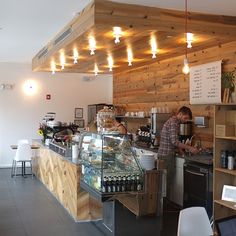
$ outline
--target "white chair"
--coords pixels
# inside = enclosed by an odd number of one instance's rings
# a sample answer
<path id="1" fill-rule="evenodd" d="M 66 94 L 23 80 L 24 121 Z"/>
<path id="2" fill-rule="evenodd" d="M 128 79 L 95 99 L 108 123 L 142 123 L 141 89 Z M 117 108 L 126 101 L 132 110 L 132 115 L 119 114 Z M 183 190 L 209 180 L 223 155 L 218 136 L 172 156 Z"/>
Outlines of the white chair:
<path id="1" fill-rule="evenodd" d="M 191 208 L 187 208 L 180 211 L 178 225 L 178 229 L 177 236 L 211 236 L 214 234 L 213 233 L 208 216 L 204 207 L 189 207 Z"/>
<path id="2" fill-rule="evenodd" d="M 16 176 L 17 176 L 17 164 L 20 163 L 21 163 L 22 171 L 21 175 L 24 176 L 26 175 L 26 171 L 25 166 L 26 168 L 26 163 L 29 162 L 30 164 L 31 174 L 33 178 L 32 165 L 32 154 L 31 145 L 24 140 L 23 142 L 22 140 L 18 142 L 18 146 L 16 152 L 16 154 L 13 160 L 12 168 L 11 173 L 11 177 Z"/>

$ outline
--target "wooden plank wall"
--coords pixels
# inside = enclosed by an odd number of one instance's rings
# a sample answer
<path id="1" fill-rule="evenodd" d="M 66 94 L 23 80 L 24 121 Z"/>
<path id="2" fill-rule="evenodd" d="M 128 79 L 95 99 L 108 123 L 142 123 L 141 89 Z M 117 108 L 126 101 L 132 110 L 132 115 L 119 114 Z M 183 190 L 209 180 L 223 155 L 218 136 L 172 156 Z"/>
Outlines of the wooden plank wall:
<path id="1" fill-rule="evenodd" d="M 177 57 L 136 68 L 135 66 L 124 68 L 114 71 L 113 82 L 113 101 L 114 105 L 124 107 L 126 111 L 134 112 L 139 111 L 150 111 L 152 107 L 168 107 L 169 110 L 175 112 L 183 105 L 189 106 L 193 112 L 193 116 L 209 116 L 209 128 L 194 128 L 194 133 L 198 136 L 200 136 L 203 146 L 208 147 L 212 147 L 213 143 L 213 105 L 189 105 L 189 75 L 182 74 L 183 56 L 179 56 Z M 188 54 L 188 58 L 191 66 L 198 65 L 219 60 L 223 60 L 222 67 L 222 71 L 228 71 L 236 67 L 236 41 Z"/>

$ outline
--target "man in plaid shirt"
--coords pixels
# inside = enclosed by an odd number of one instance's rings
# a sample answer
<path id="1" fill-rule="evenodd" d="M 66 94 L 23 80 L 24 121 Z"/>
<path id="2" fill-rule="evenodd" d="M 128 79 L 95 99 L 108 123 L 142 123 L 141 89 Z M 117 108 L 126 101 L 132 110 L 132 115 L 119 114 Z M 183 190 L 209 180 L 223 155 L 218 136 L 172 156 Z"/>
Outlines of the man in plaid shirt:
<path id="1" fill-rule="evenodd" d="M 194 154 L 195 154 L 199 151 L 197 149 L 189 145 L 180 142 L 179 139 L 178 135 L 179 131 L 180 123 L 185 123 L 190 120 L 192 119 L 192 113 L 189 107 L 184 106 L 179 109 L 178 113 L 167 120 L 163 126 L 161 133 L 160 145 L 158 151 L 158 159 L 160 160 L 164 160 L 164 164 L 166 169 L 167 169 L 167 198 L 170 198 L 170 185 L 171 185 L 174 172 L 174 153 L 176 148 L 180 150 L 179 151 L 182 155 L 184 152 L 184 150 L 188 150 L 190 152 Z"/>

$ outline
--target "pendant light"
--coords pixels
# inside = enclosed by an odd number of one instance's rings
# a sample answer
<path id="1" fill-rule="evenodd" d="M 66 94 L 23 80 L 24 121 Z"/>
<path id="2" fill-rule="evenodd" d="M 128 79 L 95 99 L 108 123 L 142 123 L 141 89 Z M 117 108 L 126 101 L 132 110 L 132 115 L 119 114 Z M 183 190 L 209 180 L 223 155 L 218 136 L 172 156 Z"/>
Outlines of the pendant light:
<path id="1" fill-rule="evenodd" d="M 120 41 L 120 37 L 122 36 L 122 32 L 121 27 L 116 27 L 118 26 L 114 27 L 113 28 L 113 34 L 115 38 L 115 44 L 118 44 Z"/>
<path id="2" fill-rule="evenodd" d="M 97 76 L 99 71 L 97 64 L 95 62 L 94 68 L 94 72 L 95 76 Z"/>
<path id="3" fill-rule="evenodd" d="M 154 34 L 153 35 L 152 33 L 150 42 L 151 46 L 152 58 L 156 58 L 156 55 L 158 51 L 157 50 L 157 45 L 156 38 Z"/>
<path id="4" fill-rule="evenodd" d="M 128 63 L 128 66 L 132 66 L 133 59 L 133 55 L 132 50 L 130 46 L 128 46 L 127 49 L 127 57 L 128 61 L 127 59 Z"/>
<path id="5" fill-rule="evenodd" d="M 65 56 L 63 52 L 61 52 L 60 55 L 60 60 L 61 70 L 64 70 L 65 66 Z"/>
<path id="6" fill-rule="evenodd" d="M 73 52 L 74 64 L 77 64 L 78 62 L 79 54 L 77 49 L 75 48 L 74 47 Z"/>
<path id="7" fill-rule="evenodd" d="M 56 65 L 55 61 L 51 61 L 51 70 L 52 74 L 55 74 L 56 70 Z"/>
<path id="8" fill-rule="evenodd" d="M 96 46 L 96 42 L 94 37 L 92 36 L 90 36 L 89 39 L 89 45 L 90 55 L 94 55 L 95 54 Z"/>
<path id="9" fill-rule="evenodd" d="M 113 68 L 113 63 L 114 65 L 113 59 L 111 55 L 109 55 L 107 59 L 108 63 L 109 71 L 111 72 Z"/>

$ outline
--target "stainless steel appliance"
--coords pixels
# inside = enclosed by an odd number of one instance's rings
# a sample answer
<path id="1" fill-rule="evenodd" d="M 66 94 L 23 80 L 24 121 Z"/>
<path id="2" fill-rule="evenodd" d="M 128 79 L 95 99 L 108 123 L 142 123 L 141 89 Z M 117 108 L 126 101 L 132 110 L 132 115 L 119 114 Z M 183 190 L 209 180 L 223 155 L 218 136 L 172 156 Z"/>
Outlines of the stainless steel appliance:
<path id="1" fill-rule="evenodd" d="M 169 119 L 170 115 L 170 113 L 158 113 L 158 110 L 156 108 L 152 108 L 151 111 L 151 131 L 150 129 L 151 135 L 151 148 L 155 148 L 158 147 L 160 138 L 160 134 L 163 126 L 165 122 Z"/>
<path id="2" fill-rule="evenodd" d="M 185 123 L 181 123 L 180 125 L 179 132 L 179 140 L 182 142 L 186 142 L 187 138 L 188 139 L 190 140 L 192 136 L 192 123 L 193 122 L 189 121 Z"/>
<path id="3" fill-rule="evenodd" d="M 184 208 L 195 206 L 200 206 L 205 207 L 210 219 L 212 217 L 213 195 L 213 172 L 212 159 L 212 155 L 207 156 L 198 156 L 197 155 L 195 159 L 194 156 L 187 158 L 184 164 L 184 198 L 183 200 Z"/>

